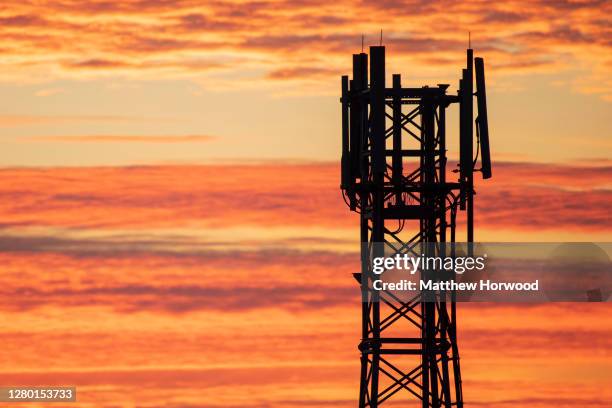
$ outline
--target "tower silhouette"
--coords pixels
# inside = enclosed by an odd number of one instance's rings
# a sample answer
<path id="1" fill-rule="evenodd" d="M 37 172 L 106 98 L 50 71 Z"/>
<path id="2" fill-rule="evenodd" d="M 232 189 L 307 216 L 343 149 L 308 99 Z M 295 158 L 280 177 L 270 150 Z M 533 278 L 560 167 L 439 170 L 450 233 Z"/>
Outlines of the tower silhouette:
<path id="1" fill-rule="evenodd" d="M 375 290 L 372 283 L 381 277 L 373 272 L 372 260 L 377 257 L 398 255 L 454 257 L 458 209 L 466 212 L 466 251 L 472 256 L 473 228 L 473 175 L 477 158 L 481 155 L 481 171 L 484 179 L 491 175 L 483 59 L 474 60 L 472 48 L 467 50 L 467 66 L 463 70 L 457 95 L 447 94 L 448 85 L 442 84 L 435 87 L 403 88 L 400 75 L 393 75 L 391 88 L 385 85 L 385 46 L 372 46 L 369 55 L 363 52 L 353 55 L 352 79 L 342 76 L 342 133 L 341 188 L 346 202 L 350 209 L 360 214 L 361 272 L 354 275 L 361 287 L 362 301 L 361 377 L 359 395 L 359 407 L 377 407 L 391 398 L 398 399 L 403 395 L 425 407 L 463 407 L 463 398 L 457 332 L 456 297 L 452 291 L 415 291 L 409 296 L 389 290 Z M 450 181 L 452 172 L 447 169 L 446 110 L 452 103 L 459 106 L 459 161 L 457 181 Z M 421 279 L 434 280 L 446 279 L 443 271 L 423 269 L 419 271 Z M 476 120 L 476 150 L 474 144 L 473 98 L 476 94 L 478 103 L 478 116 Z M 477 92 L 473 90 L 475 68 Z"/>

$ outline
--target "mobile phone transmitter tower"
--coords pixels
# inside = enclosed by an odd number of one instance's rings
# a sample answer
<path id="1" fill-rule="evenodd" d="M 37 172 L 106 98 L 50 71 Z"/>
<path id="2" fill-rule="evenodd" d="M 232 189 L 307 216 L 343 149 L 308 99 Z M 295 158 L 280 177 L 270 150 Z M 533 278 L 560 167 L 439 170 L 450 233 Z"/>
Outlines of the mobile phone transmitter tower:
<path id="1" fill-rule="evenodd" d="M 349 209 L 360 214 L 361 272 L 354 274 L 361 286 L 362 304 L 361 374 L 358 406 L 376 408 L 387 401 L 390 406 L 450 407 L 463 407 L 462 385 L 457 337 L 456 298 L 453 292 L 417 293 L 404 299 L 393 292 L 372 289 L 373 281 L 381 278 L 372 271 L 373 257 L 403 255 L 454 256 L 455 243 L 458 210 L 465 213 L 467 251 L 471 253 L 474 240 L 474 172 L 480 171 L 484 179 L 491 178 L 491 167 L 483 58 L 473 58 L 473 49 L 467 49 L 467 63 L 461 77 L 457 95 L 447 94 L 448 85 L 414 88 L 402 87 L 401 75 L 393 74 L 390 88 L 385 84 L 385 46 L 373 46 L 368 53 L 353 54 L 352 80 L 346 75 L 341 77 L 342 132 L 341 188 Z M 458 170 L 447 169 L 446 109 L 455 104 L 459 107 L 459 147 Z M 440 271 L 420 270 L 421 278 L 436 279 Z M 474 95 L 477 103 L 477 115 L 474 126 Z M 481 164 L 479 169 L 475 169 L 479 156 Z"/>

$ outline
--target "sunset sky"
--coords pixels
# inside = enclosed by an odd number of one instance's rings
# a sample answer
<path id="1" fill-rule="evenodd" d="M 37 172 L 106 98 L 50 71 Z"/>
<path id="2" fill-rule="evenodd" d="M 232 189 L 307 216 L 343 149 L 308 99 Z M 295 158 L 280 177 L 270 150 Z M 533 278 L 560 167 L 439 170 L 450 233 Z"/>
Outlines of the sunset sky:
<path id="1" fill-rule="evenodd" d="M 350 72 L 351 54 L 361 51 L 361 34 L 367 45 L 377 45 L 382 28 L 389 73 L 401 73 L 406 86 L 449 83 L 454 94 L 464 59 L 469 31 L 476 54 L 485 57 L 494 178 L 476 185 L 476 236 L 482 241 L 612 241 L 612 123 L 612 31 L 609 17 L 612 3 L 604 1 L 395 1 L 363 2 L 330 1 L 59 0 L 55 1 L 7 0 L 0 5 L 0 317 L 0 385 L 77 385 L 78 407 L 354 407 L 358 389 L 359 298 L 352 274 L 359 266 L 358 218 L 345 207 L 339 189 L 340 115 L 340 75 Z M 459 320 L 464 392 L 468 407 L 606 407 L 612 399 L 611 304 L 558 304 L 538 305 L 459 305 Z M 456 132 L 456 115 L 450 114 L 448 128 Z"/>
<path id="2" fill-rule="evenodd" d="M 0 7 L 1 60 L 0 65 L 0 124 L 4 143 L 0 165 L 97 165 L 172 162 L 206 162 L 234 158 L 336 160 L 339 152 L 339 76 L 350 70 L 351 54 L 361 50 L 361 35 L 365 35 L 365 45 L 378 44 L 380 29 L 388 52 L 389 73 L 402 73 L 406 84 L 414 86 L 449 82 L 455 92 L 470 31 L 474 50 L 486 59 L 495 157 L 536 161 L 560 161 L 609 158 L 611 125 L 608 119 L 612 97 L 610 26 L 611 3 L 604 1 L 405 1 L 359 2 L 303 0 L 235 2 L 229 1 L 160 0 L 85 1 L 75 0 L 46 1 L 6 0 Z M 114 141 L 99 136 L 115 136 Z"/>

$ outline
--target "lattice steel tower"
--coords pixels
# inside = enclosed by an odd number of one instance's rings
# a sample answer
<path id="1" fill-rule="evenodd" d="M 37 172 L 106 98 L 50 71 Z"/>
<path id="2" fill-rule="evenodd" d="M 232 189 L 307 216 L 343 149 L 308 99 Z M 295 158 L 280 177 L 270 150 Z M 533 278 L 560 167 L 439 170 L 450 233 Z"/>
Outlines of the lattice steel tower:
<path id="1" fill-rule="evenodd" d="M 345 199 L 351 210 L 360 213 L 361 255 L 361 273 L 354 274 L 361 286 L 362 304 L 361 377 L 358 407 L 377 407 L 392 398 L 399 399 L 404 395 L 425 407 L 463 407 L 462 386 L 457 338 L 456 299 L 454 292 L 415 292 L 403 297 L 395 292 L 372 289 L 373 281 L 381 278 L 372 271 L 372 258 L 408 254 L 412 256 L 455 256 L 455 243 L 457 210 L 465 210 L 467 251 L 472 253 L 473 231 L 473 173 L 480 170 L 484 179 L 491 177 L 483 59 L 473 59 L 473 50 L 467 49 L 467 67 L 463 70 L 457 95 L 447 94 L 448 84 L 434 87 L 402 88 L 400 74 L 393 75 L 391 88 L 385 86 L 385 46 L 370 47 L 370 61 L 368 73 L 368 54 L 362 53 L 353 55 L 353 72 L 351 81 L 347 76 L 342 76 L 342 164 L 341 187 Z M 446 110 L 452 103 L 459 106 L 459 151 L 458 169 L 453 171 L 447 159 L 446 132 Z M 420 270 L 421 279 L 444 280 L 443 271 Z M 476 137 L 474 141 L 473 96 L 477 98 Z M 477 90 L 473 91 L 473 74 L 475 70 Z M 482 168 L 474 169 L 480 155 Z"/>

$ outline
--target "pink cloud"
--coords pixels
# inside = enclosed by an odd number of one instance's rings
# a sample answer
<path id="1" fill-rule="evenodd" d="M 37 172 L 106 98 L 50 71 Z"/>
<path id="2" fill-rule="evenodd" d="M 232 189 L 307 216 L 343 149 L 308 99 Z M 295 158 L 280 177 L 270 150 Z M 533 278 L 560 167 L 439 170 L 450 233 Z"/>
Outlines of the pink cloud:
<path id="1" fill-rule="evenodd" d="M 247 165 L 163 166 L 80 168 L 0 169 L 1 223 L 6 226 L 49 226 L 108 229 L 119 228 L 196 227 L 225 228 L 232 226 L 317 226 L 325 228 L 353 228 L 358 220 L 344 205 L 339 191 L 339 170 L 336 164 L 255 164 Z M 481 186 L 477 185 L 477 208 L 480 229 L 501 226 L 520 230 L 541 229 L 551 230 L 568 229 L 587 231 L 610 231 L 612 223 L 608 209 L 612 198 L 609 184 L 612 174 L 612 167 L 607 164 L 584 166 L 525 163 L 496 163 L 494 179 Z"/>

